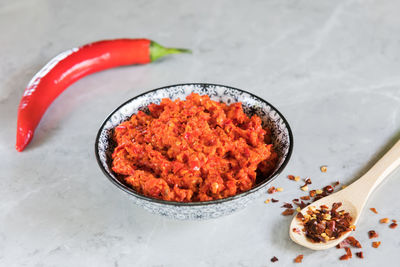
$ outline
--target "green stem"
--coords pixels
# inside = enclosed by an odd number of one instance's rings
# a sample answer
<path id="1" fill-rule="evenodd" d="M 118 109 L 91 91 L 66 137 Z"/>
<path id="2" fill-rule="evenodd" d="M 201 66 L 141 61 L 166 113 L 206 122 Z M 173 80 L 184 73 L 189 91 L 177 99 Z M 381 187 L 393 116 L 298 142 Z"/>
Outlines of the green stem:
<path id="1" fill-rule="evenodd" d="M 150 45 L 150 56 L 151 62 L 158 60 L 160 58 L 170 54 L 187 53 L 192 53 L 192 51 L 188 49 L 180 48 L 168 48 L 161 45 L 153 41 L 152 41 Z"/>

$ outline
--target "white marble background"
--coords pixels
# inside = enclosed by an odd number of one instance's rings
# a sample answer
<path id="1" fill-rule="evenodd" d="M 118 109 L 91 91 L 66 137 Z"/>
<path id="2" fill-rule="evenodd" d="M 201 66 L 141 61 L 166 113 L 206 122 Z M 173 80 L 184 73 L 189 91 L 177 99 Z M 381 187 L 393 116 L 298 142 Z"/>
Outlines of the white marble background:
<path id="1" fill-rule="evenodd" d="M 283 266 L 290 265 L 297 254 L 304 254 L 305 266 L 376 266 L 383 263 L 387 266 L 399 266 L 400 229 L 392 230 L 377 222 L 381 217 L 400 218 L 400 171 L 395 172 L 371 197 L 368 207 L 377 207 L 379 216 L 366 211 L 360 221 L 355 235 L 364 245 L 365 260 L 354 258 L 346 262 L 337 260 L 344 252 L 334 249 L 318 252 L 303 249 L 290 241 L 287 232 L 290 218 L 281 216 L 279 205 L 265 204 L 261 198 L 242 211 L 227 217 L 203 222 L 188 222 L 174 221 L 150 214 L 128 201 L 128 197 L 112 185 L 99 170 L 94 155 L 94 139 L 99 126 L 108 113 L 125 100 L 152 88 L 183 82 L 214 82 L 246 89 L 266 99 L 278 107 L 291 123 L 295 139 L 294 154 L 283 175 L 274 182 L 286 190 L 275 197 L 283 201 L 302 195 L 296 184 L 285 178 L 288 173 L 311 177 L 315 189 L 336 180 L 349 183 L 363 173 L 389 145 L 400 137 L 400 2 L 395 0 L 337 1 L 310 0 L 238 1 L 150 1 L 146 0 L 100 1 L 0 0 L 0 210 L 0 266 Z M 50 59 L 59 52 L 94 40 L 119 37 L 147 37 L 166 45 L 193 48 L 194 54 L 171 57 L 155 64 L 120 68 L 102 72 L 83 79 L 72 86 L 54 102 L 44 117 L 29 148 L 24 153 L 17 153 L 14 148 L 17 107 L 25 86 L 33 75 Z M 374 228 L 380 235 L 381 246 L 377 249 L 372 248 L 366 232 Z M 318 170 L 321 164 L 328 164 L 328 173 L 323 174 Z M 272 255 L 280 258 L 276 264 L 269 261 Z"/>

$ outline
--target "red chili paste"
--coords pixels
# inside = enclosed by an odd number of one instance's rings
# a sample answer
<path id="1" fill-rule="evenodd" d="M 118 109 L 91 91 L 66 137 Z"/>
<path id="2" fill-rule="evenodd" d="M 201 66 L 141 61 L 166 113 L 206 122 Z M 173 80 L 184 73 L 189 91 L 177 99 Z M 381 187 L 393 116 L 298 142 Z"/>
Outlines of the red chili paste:
<path id="1" fill-rule="evenodd" d="M 260 117 L 253 115 L 250 119 L 243 111 L 241 102 L 228 105 L 211 100 L 207 95 L 201 96 L 192 92 L 185 100 L 178 100 L 163 99 L 160 104 L 149 104 L 149 114 L 140 111 L 114 129 L 114 138 L 117 144 L 112 156 L 113 161 L 112 168 L 114 172 L 124 176 L 125 182 L 138 192 L 150 197 L 171 201 L 187 202 L 200 201 L 207 201 L 229 197 L 248 190 L 255 184 L 257 173 L 264 175 L 270 174 L 276 166 L 278 157 L 271 143 L 271 134 L 269 128 L 263 130 Z"/>

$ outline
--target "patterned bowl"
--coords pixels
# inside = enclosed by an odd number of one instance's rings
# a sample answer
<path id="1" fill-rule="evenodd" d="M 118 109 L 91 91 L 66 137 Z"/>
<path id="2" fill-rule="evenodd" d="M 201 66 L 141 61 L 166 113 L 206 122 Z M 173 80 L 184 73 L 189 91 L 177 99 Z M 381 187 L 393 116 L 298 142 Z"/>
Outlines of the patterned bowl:
<path id="1" fill-rule="evenodd" d="M 95 141 L 95 151 L 98 164 L 108 179 L 117 187 L 128 194 L 134 203 L 153 213 L 181 220 L 201 220 L 215 218 L 230 214 L 245 207 L 251 201 L 266 193 L 267 185 L 279 175 L 288 163 L 292 152 L 293 144 L 293 138 L 291 130 L 287 121 L 277 109 L 264 100 L 248 92 L 227 86 L 212 84 L 194 83 L 192 84 L 181 84 L 164 87 L 146 92 L 127 101 L 110 114 L 100 128 Z M 248 191 L 223 199 L 201 202 L 194 202 L 186 203 L 166 201 L 148 197 L 138 193 L 133 189 L 126 185 L 123 180 L 113 173 L 111 166 L 111 155 L 115 145 L 112 139 L 113 128 L 140 110 L 146 111 L 146 107 L 151 103 L 160 103 L 161 99 L 165 98 L 169 98 L 173 100 L 178 98 L 185 99 L 192 91 L 203 95 L 208 94 L 212 100 L 219 101 L 226 103 L 242 102 L 244 112 L 249 115 L 256 114 L 262 119 L 264 126 L 268 126 L 271 130 L 273 142 L 275 148 L 279 156 L 279 160 L 276 168 L 272 174 L 267 177 L 257 177 L 256 185 Z"/>

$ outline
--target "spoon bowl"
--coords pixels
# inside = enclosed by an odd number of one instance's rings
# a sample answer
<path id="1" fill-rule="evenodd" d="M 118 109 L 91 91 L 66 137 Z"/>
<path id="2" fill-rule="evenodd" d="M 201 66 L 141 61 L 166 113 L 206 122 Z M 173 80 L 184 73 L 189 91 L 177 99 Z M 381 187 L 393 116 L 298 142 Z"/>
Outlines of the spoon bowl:
<path id="1" fill-rule="evenodd" d="M 290 237 L 294 242 L 311 249 L 316 250 L 322 250 L 330 248 L 335 246 L 342 241 L 351 234 L 351 231 L 345 233 L 338 238 L 333 240 L 330 240 L 324 243 L 315 243 L 309 240 L 302 231 L 303 227 L 302 222 L 296 218 L 294 218 L 291 223 L 289 233 Z M 318 208 L 322 205 L 325 205 L 331 208 L 333 203 L 341 202 L 342 206 L 338 210 L 344 210 L 350 214 L 353 219 L 351 223 L 355 225 L 359 217 L 360 211 L 352 202 L 342 196 L 344 190 L 332 194 L 317 201 L 307 206 L 300 211 L 304 215 L 307 211 L 310 206 Z M 300 232 L 293 231 L 293 229 L 299 229 Z"/>
<path id="2" fill-rule="evenodd" d="M 320 199 L 303 208 L 300 212 L 304 215 L 310 206 L 318 208 L 322 205 L 325 205 L 331 208 L 333 203 L 341 202 L 342 206 L 338 209 L 349 213 L 352 218 L 352 224 L 355 226 L 359 219 L 363 209 L 372 191 L 394 170 L 400 165 L 400 140 L 365 174 L 349 186 L 335 193 Z M 312 241 L 307 238 L 302 230 L 303 228 L 302 222 L 294 216 L 290 226 L 289 233 L 290 238 L 296 243 L 305 247 L 315 250 L 322 250 L 330 248 L 338 244 L 351 234 L 351 231 L 345 233 L 338 238 L 322 243 L 317 243 Z M 301 231 L 293 231 L 293 229 L 298 229 Z"/>

